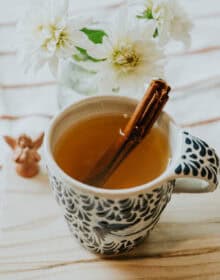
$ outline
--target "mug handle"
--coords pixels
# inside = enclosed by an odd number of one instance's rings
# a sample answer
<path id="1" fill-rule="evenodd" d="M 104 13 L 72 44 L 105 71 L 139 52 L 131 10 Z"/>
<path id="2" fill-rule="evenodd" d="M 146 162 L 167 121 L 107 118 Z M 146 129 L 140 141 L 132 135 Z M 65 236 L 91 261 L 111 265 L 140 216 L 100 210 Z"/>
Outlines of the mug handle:
<path id="1" fill-rule="evenodd" d="M 205 142 L 199 138 L 192 135 L 187 132 L 182 131 L 182 147 L 180 157 L 177 164 L 173 170 L 173 178 L 176 179 L 176 182 L 174 190 L 175 193 L 201 193 L 212 192 L 217 188 L 218 184 L 218 176 L 220 172 L 219 158 L 214 149 L 212 148 Z"/>

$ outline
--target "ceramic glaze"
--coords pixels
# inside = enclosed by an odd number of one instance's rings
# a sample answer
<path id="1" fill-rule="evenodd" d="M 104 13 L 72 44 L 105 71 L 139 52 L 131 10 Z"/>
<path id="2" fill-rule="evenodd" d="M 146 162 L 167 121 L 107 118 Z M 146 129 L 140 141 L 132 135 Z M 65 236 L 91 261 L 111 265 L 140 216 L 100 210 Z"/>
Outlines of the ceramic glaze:
<path id="1" fill-rule="evenodd" d="M 208 146 L 205 142 L 198 138 L 191 135 L 187 132 L 183 131 L 174 124 L 167 114 L 163 113 L 158 121 L 158 125 L 166 132 L 169 140 L 172 158 L 167 169 L 161 176 L 150 182 L 144 185 L 126 189 L 113 190 L 96 188 L 91 186 L 86 185 L 70 177 L 61 170 L 56 163 L 53 156 L 53 151 L 55 143 L 66 129 L 75 122 L 89 116 L 105 113 L 132 113 L 137 103 L 136 100 L 124 97 L 108 96 L 101 97 L 91 97 L 72 105 L 59 114 L 52 122 L 49 130 L 46 136 L 45 147 L 45 153 L 49 177 L 51 186 L 56 199 L 63 211 L 65 219 L 73 236 L 75 236 L 84 247 L 94 252 L 109 255 L 114 255 L 124 253 L 132 249 L 145 238 L 158 222 L 161 214 L 170 200 L 172 192 L 207 192 L 214 191 L 218 184 L 219 164 L 219 159 L 214 150 Z M 178 178 L 191 178 L 190 184 L 178 183 Z"/>

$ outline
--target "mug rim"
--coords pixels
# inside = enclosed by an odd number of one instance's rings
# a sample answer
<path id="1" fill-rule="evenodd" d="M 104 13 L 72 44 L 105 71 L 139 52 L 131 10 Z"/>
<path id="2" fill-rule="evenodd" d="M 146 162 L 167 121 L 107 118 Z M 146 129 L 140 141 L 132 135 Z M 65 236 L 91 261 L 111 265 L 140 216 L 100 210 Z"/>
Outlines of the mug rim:
<path id="1" fill-rule="evenodd" d="M 52 135 L 57 126 L 66 116 L 74 112 L 74 107 L 86 101 L 92 100 L 94 99 L 98 101 L 104 100 L 115 99 L 119 101 L 127 102 L 136 104 L 138 101 L 138 99 L 125 96 L 105 95 L 103 96 L 94 96 L 85 98 L 71 104 L 66 107 L 59 112 L 53 117 L 45 134 L 44 147 L 44 152 L 46 164 L 49 170 L 53 170 L 53 172 L 57 174 L 59 178 L 62 178 L 69 186 L 73 185 L 79 189 L 87 192 L 96 194 L 117 195 L 125 195 L 134 194 L 138 192 L 149 190 L 162 184 L 165 182 L 169 181 L 170 170 L 171 166 L 167 166 L 167 167 L 161 175 L 150 181 L 144 184 L 128 188 L 122 189 L 112 189 L 100 188 L 90 185 L 84 183 L 77 180 L 65 173 L 62 169 L 57 163 L 54 157 L 52 150 Z M 179 128 L 172 119 L 164 110 L 161 114 L 167 118 L 167 122 L 171 122 L 177 129 Z"/>

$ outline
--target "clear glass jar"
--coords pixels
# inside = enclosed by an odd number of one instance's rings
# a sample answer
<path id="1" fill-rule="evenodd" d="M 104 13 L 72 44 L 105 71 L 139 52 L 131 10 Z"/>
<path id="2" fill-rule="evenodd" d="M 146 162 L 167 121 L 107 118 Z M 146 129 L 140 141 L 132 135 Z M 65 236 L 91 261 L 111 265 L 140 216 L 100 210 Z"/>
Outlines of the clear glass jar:
<path id="1" fill-rule="evenodd" d="M 61 109 L 74 102 L 87 96 L 96 95 L 97 93 L 97 87 L 94 80 L 95 73 L 84 68 L 77 64 L 72 60 L 70 60 L 65 62 L 61 65 L 58 84 L 58 104 L 60 109 Z"/>

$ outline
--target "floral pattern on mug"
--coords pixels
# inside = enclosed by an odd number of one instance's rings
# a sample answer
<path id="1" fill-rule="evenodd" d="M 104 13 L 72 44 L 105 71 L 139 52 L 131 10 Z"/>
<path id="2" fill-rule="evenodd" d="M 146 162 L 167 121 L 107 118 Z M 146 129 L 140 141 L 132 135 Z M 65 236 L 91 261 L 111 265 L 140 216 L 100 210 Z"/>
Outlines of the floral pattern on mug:
<path id="1" fill-rule="evenodd" d="M 181 157 L 181 161 L 177 167 L 176 166 L 175 173 L 178 175 L 186 176 L 199 177 L 209 180 L 211 183 L 217 187 L 218 183 L 218 175 L 220 167 L 219 159 L 214 149 L 210 147 L 206 142 L 197 137 L 191 135 L 187 132 L 184 131 L 183 134 L 184 140 L 183 153 Z"/>
<path id="2" fill-rule="evenodd" d="M 158 221 L 161 214 L 170 199 L 174 187 L 175 181 L 171 181 L 150 191 L 124 199 L 109 199 L 104 197 L 85 194 L 77 191 L 59 181 L 55 176 L 50 176 L 50 182 L 57 201 L 64 211 L 64 216 L 73 235 L 88 249 L 96 253 L 108 254 L 110 255 L 123 253 L 131 249 L 144 239 L 144 238 L 153 228 Z"/>

